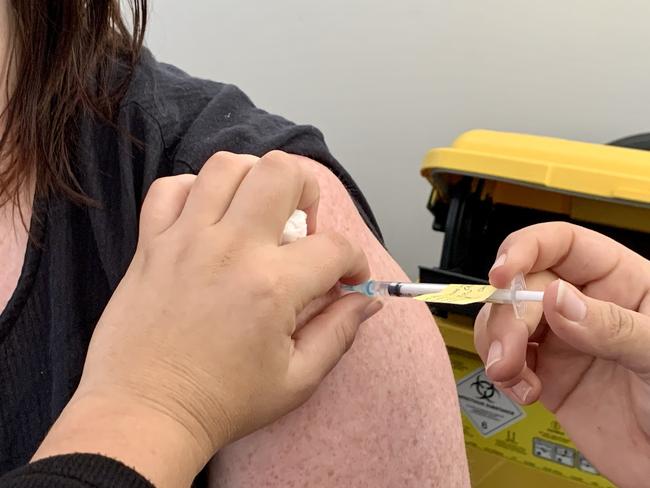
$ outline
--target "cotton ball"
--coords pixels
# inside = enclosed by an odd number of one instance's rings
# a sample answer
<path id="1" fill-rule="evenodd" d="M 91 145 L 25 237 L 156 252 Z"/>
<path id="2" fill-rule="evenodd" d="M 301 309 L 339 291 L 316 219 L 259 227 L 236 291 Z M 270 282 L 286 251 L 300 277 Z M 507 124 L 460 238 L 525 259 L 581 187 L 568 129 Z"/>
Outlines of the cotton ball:
<path id="1" fill-rule="evenodd" d="M 294 212 L 287 222 L 284 229 L 282 237 L 282 245 L 287 244 L 307 236 L 307 214 L 301 210 L 295 210 Z"/>

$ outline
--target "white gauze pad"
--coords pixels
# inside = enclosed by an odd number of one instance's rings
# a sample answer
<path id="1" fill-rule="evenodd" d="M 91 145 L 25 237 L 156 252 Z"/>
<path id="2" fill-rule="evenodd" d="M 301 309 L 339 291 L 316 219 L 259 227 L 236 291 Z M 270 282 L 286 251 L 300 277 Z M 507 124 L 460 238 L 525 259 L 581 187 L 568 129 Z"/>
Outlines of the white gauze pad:
<path id="1" fill-rule="evenodd" d="M 295 210 L 294 212 L 287 222 L 283 231 L 281 244 L 287 244 L 307 236 L 307 214 L 301 210 Z"/>

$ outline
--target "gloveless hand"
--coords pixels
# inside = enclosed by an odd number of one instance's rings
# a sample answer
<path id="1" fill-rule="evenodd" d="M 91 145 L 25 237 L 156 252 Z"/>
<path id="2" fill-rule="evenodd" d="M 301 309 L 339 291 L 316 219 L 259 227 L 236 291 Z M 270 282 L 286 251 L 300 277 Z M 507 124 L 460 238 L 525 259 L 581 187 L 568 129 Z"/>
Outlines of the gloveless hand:
<path id="1" fill-rule="evenodd" d="M 549 223 L 529 227 L 509 236 L 500 248 L 497 260 L 490 274 L 490 282 L 497 287 L 506 287 L 518 272 L 526 273 L 529 289 L 545 289 L 544 304 L 529 304 L 523 321 L 515 319 L 511 306 L 484 306 L 475 323 L 475 345 L 487 368 L 487 376 L 514 400 L 526 405 L 539 399 L 552 412 L 583 454 L 606 476 L 619 486 L 633 488 L 649 485 L 650 476 L 650 328 L 650 262 L 607 237 L 580 227 L 563 223 Z"/>
<path id="2" fill-rule="evenodd" d="M 79 431 L 72 436 L 77 444 L 67 450 L 107 453 L 135 466 L 159 484 L 187 483 L 221 446 L 267 424 L 303 403 L 351 345 L 359 324 L 378 311 L 381 305 L 357 294 L 340 298 L 297 330 L 297 316 L 313 299 L 324 295 L 341 281 L 359 282 L 370 277 L 363 251 L 338 234 L 314 234 L 319 194 L 318 183 L 301 158 L 274 151 L 261 159 L 220 152 L 209 160 L 199 175 L 164 178 L 153 183 L 142 209 L 139 244 L 132 263 L 101 318 L 93 336 L 78 391 L 36 457 L 61 453 L 61 438 L 69 437 L 75 423 L 83 426 L 108 424 L 102 432 L 89 433 L 86 449 L 79 449 Z M 291 244 L 280 246 L 283 227 L 296 207 L 308 213 L 309 236 Z M 113 428 L 120 437 L 98 446 L 96 441 Z M 140 446 L 114 449 L 115 443 L 129 442 L 128 435 L 135 437 Z M 142 452 L 148 450 L 156 455 L 144 460 Z"/>

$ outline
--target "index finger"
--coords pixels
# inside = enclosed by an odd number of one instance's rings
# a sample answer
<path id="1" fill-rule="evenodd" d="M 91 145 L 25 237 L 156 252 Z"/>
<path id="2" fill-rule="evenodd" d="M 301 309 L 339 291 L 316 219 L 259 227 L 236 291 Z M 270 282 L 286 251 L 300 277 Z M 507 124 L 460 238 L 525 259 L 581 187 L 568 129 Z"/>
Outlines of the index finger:
<path id="1" fill-rule="evenodd" d="M 308 232 L 312 234 L 316 227 L 316 217 L 320 191 L 316 176 L 303 158 L 278 151 L 272 151 L 261 158 L 248 173 L 240 185 L 222 220 L 236 226 L 245 226 L 249 235 L 254 235 L 280 243 L 285 224 L 295 210 L 299 209 L 307 212 Z"/>
<path id="2" fill-rule="evenodd" d="M 563 279 L 583 289 L 583 292 L 594 298 L 614 302 L 626 308 L 637 309 L 650 287 L 650 264 L 647 260 L 615 241 L 601 234 L 579 226 L 566 223 L 557 222 L 534 225 L 511 234 L 501 245 L 496 262 L 489 275 L 491 283 L 498 287 L 507 287 L 516 274 L 550 270 Z"/>
<path id="3" fill-rule="evenodd" d="M 526 274 L 550 269 L 567 281 L 579 286 L 609 275 L 618 268 L 630 270 L 639 266 L 640 262 L 645 260 L 620 244 L 606 236 L 579 226 L 562 222 L 553 222 L 534 225 L 511 234 L 500 246 L 494 266 L 489 274 L 491 283 L 499 287 L 508 286 L 514 275 L 520 272 Z"/>

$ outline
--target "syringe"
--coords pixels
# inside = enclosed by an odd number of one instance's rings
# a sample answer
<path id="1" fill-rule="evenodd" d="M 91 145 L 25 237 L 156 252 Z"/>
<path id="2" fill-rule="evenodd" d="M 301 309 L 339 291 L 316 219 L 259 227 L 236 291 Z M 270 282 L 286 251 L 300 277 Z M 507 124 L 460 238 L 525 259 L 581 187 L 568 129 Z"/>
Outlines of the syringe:
<path id="1" fill-rule="evenodd" d="M 344 291 L 360 293 L 370 297 L 384 296 L 417 298 L 431 295 L 431 299 L 426 301 L 436 302 L 436 295 L 453 287 L 454 293 L 446 296 L 444 300 L 440 300 L 439 303 L 451 303 L 464 304 L 484 302 L 502 304 L 512 304 L 515 311 L 515 315 L 520 318 L 524 315 L 526 302 L 543 302 L 544 291 L 530 291 L 526 290 L 525 282 L 522 274 L 518 274 L 513 280 L 509 289 L 498 289 L 483 285 L 460 285 L 424 283 L 393 282 L 372 280 L 356 285 L 341 285 Z"/>

